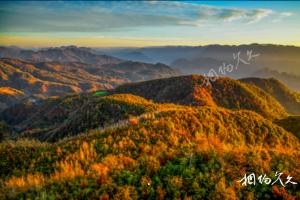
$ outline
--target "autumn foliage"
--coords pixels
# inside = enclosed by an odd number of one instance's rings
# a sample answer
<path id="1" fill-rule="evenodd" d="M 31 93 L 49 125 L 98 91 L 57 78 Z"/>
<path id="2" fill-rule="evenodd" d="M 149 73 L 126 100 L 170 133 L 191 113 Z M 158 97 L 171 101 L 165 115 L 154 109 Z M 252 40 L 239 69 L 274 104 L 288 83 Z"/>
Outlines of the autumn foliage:
<path id="1" fill-rule="evenodd" d="M 293 181 L 300 182 L 300 145 L 297 137 L 255 112 L 247 110 L 231 110 L 214 106 L 197 106 L 179 105 L 168 103 L 155 103 L 130 94 L 116 94 L 102 97 L 82 97 L 90 100 L 81 103 L 86 110 L 80 109 L 82 114 L 65 123 L 63 131 L 72 133 L 79 130 L 85 133 L 51 143 L 44 143 L 33 140 L 4 141 L 0 145 L 0 174 L 1 180 L 0 199 L 150 199 L 272 199 L 276 198 L 291 199 L 300 198 L 299 185 L 289 185 L 284 188 L 279 185 L 270 186 L 266 185 L 243 186 L 237 181 L 241 179 L 245 173 L 267 174 L 272 178 L 277 170 L 293 176 Z M 60 115 L 49 115 L 50 119 L 59 121 L 58 116 L 68 115 L 66 98 L 58 108 L 64 108 Z M 79 96 L 74 96 L 76 101 L 69 96 L 70 104 L 82 102 Z M 57 132 L 54 137 L 63 132 Z"/>

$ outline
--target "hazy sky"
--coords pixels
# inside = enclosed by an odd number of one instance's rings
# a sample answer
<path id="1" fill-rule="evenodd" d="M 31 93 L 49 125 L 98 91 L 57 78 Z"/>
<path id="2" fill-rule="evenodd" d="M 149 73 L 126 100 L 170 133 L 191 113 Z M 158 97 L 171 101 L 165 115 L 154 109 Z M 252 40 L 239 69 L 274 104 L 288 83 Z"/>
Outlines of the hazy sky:
<path id="1" fill-rule="evenodd" d="M 268 43 L 300 46 L 300 2 L 256 1 L 252 2 L 238 1 L 211 1 L 205 2 L 187 1 L 183 2 L 167 1 L 160 2 L 152 1 L 143 2 L 139 1 L 106 2 L 96 1 L 85 2 L 81 1 L 69 2 L 57 2 L 53 1 L 45 2 L 30 2 L 26 1 L 14 2 L 4 2 L 0 1 L 0 45 L 15 45 L 25 47 L 41 47 L 50 46 L 73 45 L 100 47 L 143 46 L 176 45 L 232 44 Z"/>

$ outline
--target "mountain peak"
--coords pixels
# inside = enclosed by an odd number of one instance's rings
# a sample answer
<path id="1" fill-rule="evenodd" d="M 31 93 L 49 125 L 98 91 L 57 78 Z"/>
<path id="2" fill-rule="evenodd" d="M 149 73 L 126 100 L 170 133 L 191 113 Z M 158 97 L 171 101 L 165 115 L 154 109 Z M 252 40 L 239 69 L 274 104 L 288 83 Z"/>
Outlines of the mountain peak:
<path id="1" fill-rule="evenodd" d="M 143 97 L 147 99 L 150 99 L 156 102 L 164 102 L 181 104 L 186 105 L 205 106 L 203 105 L 215 106 L 219 106 L 230 109 L 246 109 L 255 111 L 267 117 L 275 118 L 285 116 L 286 113 L 281 105 L 271 96 L 257 87 L 232 79 L 225 77 L 218 78 L 206 85 L 207 77 L 200 75 L 189 75 L 183 76 L 153 80 L 142 82 L 125 84 L 116 88 L 113 92 L 118 93 L 129 93 Z"/>

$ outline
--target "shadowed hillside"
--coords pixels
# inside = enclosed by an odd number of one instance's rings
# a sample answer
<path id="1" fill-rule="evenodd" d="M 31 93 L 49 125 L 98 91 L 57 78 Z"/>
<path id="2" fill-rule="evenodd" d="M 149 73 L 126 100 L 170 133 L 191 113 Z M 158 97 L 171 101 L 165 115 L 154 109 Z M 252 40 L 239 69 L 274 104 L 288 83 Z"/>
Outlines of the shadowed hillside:
<path id="1" fill-rule="evenodd" d="M 0 122 L 0 142 L 1 142 L 6 139 L 9 139 L 12 135 L 11 136 L 11 131 L 9 127 L 5 122 L 1 121 Z"/>
<path id="2" fill-rule="evenodd" d="M 43 113 L 34 113 L 33 118 L 24 121 L 17 127 L 22 126 L 22 137 L 38 138 L 39 140 L 53 142 L 68 136 L 73 136 L 95 128 L 103 128 L 125 120 L 132 116 L 137 116 L 151 110 L 151 104 L 142 98 L 130 95 L 125 96 L 123 95 L 114 95 L 116 96 L 100 97 L 85 97 L 86 99 L 82 100 L 80 96 L 74 96 L 67 99 L 62 99 L 58 105 L 54 105 L 50 110 L 45 110 L 45 108 L 40 109 Z M 76 104 L 77 108 L 73 106 L 71 106 Z"/>
<path id="3" fill-rule="evenodd" d="M 245 78 L 240 80 L 243 82 L 248 83 L 255 85 L 263 90 L 267 93 L 274 97 L 278 102 L 280 102 L 287 112 L 291 114 L 300 114 L 300 93 L 291 90 L 285 85 L 279 81 L 273 78 L 266 79 L 258 78 Z"/>
<path id="4" fill-rule="evenodd" d="M 281 72 L 281 73 L 275 70 L 271 70 L 267 68 L 261 70 L 259 70 L 247 76 L 248 77 L 268 78 L 274 78 L 281 81 L 283 83 L 289 87 L 289 88 L 298 92 L 300 92 L 300 75 L 290 74 L 292 73 Z"/>
<path id="5" fill-rule="evenodd" d="M 47 99 L 36 104 L 31 102 L 24 102 L 11 107 L 5 110 L 0 114 L 0 118 L 12 127 L 16 132 L 19 137 L 23 137 L 38 138 L 39 140 L 53 142 L 68 136 L 72 136 L 77 135 L 87 130 L 95 128 L 102 128 L 113 124 L 123 120 L 127 119 L 131 116 L 137 116 L 154 109 L 155 105 L 140 97 L 131 95 L 126 95 L 100 96 L 89 94 L 77 94 L 73 95 L 70 95 L 60 98 Z"/>
<path id="6" fill-rule="evenodd" d="M 300 116 L 289 116 L 289 117 L 282 119 L 275 120 L 275 123 L 282 127 L 286 130 L 292 133 L 299 139 L 300 139 Z"/>
<path id="7" fill-rule="evenodd" d="M 281 105 L 272 97 L 259 88 L 252 85 L 242 83 L 238 81 L 228 78 L 219 78 L 215 81 L 211 81 L 209 85 L 204 84 L 205 82 L 205 77 L 198 75 L 192 75 L 190 76 L 173 77 L 171 78 L 154 80 L 136 83 L 127 84 L 117 87 L 114 91 L 114 93 L 129 93 L 143 97 L 147 99 L 151 99 L 157 102 L 168 102 L 186 105 L 194 105 L 201 106 L 205 105 L 214 106 L 219 106 L 231 109 L 246 109 L 255 111 L 266 117 L 276 118 L 277 117 L 282 117 L 286 115 L 286 113 Z"/>

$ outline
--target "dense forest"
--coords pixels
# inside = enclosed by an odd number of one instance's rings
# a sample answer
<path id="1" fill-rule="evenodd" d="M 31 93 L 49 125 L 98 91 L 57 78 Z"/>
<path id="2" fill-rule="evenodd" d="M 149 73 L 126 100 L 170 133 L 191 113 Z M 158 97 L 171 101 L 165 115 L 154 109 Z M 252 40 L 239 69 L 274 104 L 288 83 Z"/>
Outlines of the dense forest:
<path id="1" fill-rule="evenodd" d="M 230 109 L 219 106 L 205 105 L 201 106 L 166 103 L 158 103 L 130 94 L 112 94 L 116 91 L 70 95 L 65 97 L 47 100 L 39 105 L 27 105 L 27 109 L 36 108 L 31 113 L 22 111 L 13 117 L 6 114 L 6 122 L 1 124 L 1 130 L 6 130 L 6 135 L 14 135 L 17 140 L 6 140 L 0 144 L 1 190 L 1 199 L 85 199 L 89 198 L 112 199 L 274 199 L 296 199 L 300 197 L 299 184 L 286 184 L 284 188 L 279 182 L 272 184 L 260 183 L 244 186 L 240 181 L 246 174 L 265 175 L 274 181 L 277 177 L 277 172 L 282 172 L 281 180 L 285 183 L 290 175 L 292 182 L 299 182 L 300 147 L 298 138 L 283 124 L 288 123 L 283 116 L 274 123 L 272 118 L 266 118 L 254 111 Z M 9 127 L 14 127 L 13 124 L 23 125 L 23 133 L 9 133 Z M 10 112 L 18 113 L 16 108 Z"/>

